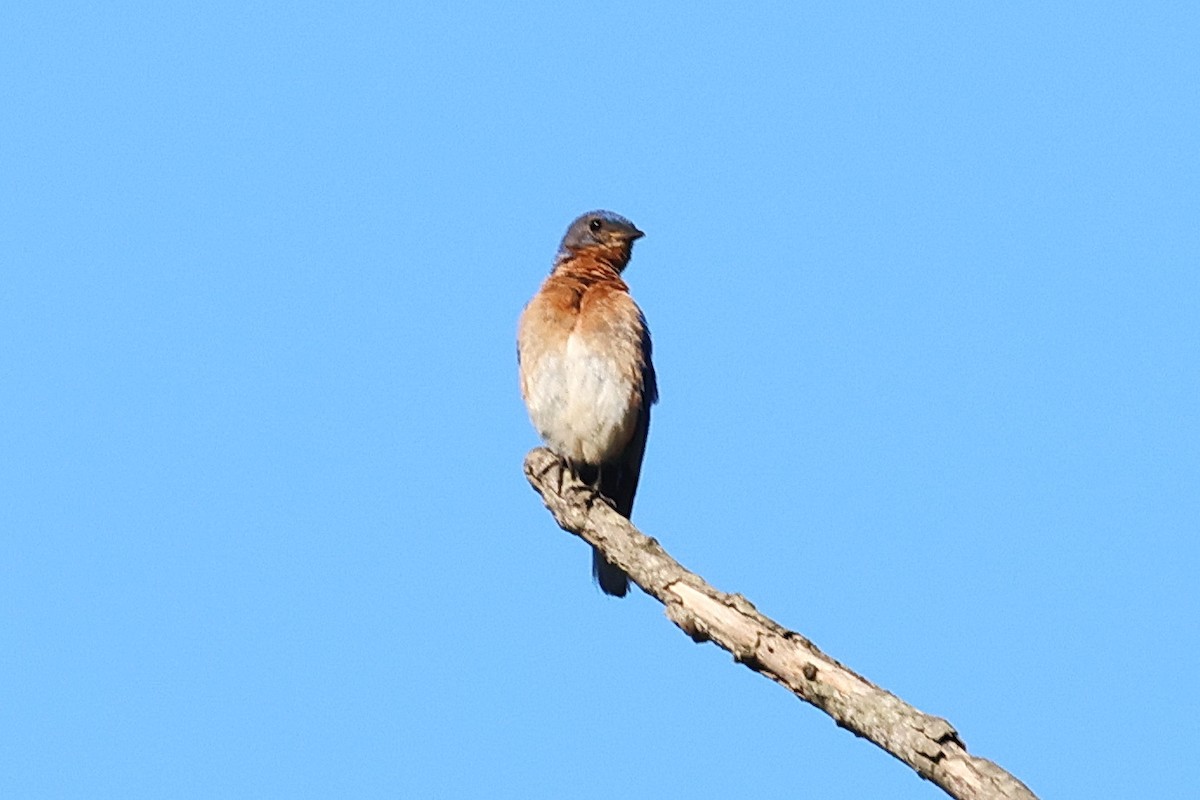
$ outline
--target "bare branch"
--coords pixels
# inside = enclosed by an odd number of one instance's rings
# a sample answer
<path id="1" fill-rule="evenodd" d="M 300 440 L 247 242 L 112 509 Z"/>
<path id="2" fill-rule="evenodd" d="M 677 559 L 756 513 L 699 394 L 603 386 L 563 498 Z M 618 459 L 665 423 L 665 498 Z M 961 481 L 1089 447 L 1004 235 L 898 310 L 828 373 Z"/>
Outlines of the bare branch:
<path id="1" fill-rule="evenodd" d="M 546 448 L 536 448 L 526 456 L 525 474 L 561 527 L 600 549 L 647 593 L 664 604 L 668 618 L 697 642 L 711 641 L 731 653 L 736 661 L 773 680 L 832 717 L 836 724 L 872 742 L 959 800 L 1037 800 L 1034 794 L 1019 780 L 991 761 L 969 754 L 954 728 L 944 719 L 925 714 L 824 654 L 810 640 L 762 615 L 744 596 L 720 592 L 670 557 L 655 539 L 645 536 L 572 475 L 561 460 Z"/>

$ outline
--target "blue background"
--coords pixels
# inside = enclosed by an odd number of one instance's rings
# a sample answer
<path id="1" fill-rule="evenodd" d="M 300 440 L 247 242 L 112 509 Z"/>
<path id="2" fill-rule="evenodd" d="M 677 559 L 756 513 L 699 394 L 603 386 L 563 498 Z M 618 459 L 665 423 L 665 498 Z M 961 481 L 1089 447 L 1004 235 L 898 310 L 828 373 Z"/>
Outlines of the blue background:
<path id="1" fill-rule="evenodd" d="M 754 603 L 874 681 L 955 725 L 972 751 L 1000 762 L 1044 797 L 1181 797 L 1197 786 L 1200 526 L 1200 12 L 1194 3 L 861 4 L 852 9 L 789 4 L 521 4 L 47 3 L 6 4 L 0 21 L 0 795 L 13 798 L 404 797 L 942 797 L 940 790 L 712 647 L 691 644 L 644 594 L 613 602 L 591 585 L 585 545 L 557 529 L 520 472 L 534 438 L 515 386 L 514 320 L 544 275 L 567 222 L 595 206 L 627 214 L 645 231 L 627 276 L 654 332 L 661 387 L 635 520 L 690 568 Z"/>

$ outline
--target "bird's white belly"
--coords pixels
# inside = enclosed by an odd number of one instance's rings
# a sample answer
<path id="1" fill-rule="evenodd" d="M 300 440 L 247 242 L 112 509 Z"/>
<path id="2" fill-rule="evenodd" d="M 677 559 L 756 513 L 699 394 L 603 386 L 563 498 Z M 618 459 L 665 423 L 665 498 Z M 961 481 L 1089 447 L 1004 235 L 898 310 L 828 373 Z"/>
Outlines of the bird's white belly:
<path id="1" fill-rule="evenodd" d="M 590 345 L 580 333 L 574 332 L 569 337 L 564 350 L 543 355 L 540 363 L 527 380 L 527 400 L 532 421 L 542 437 L 554 451 L 570 459 L 590 464 L 599 464 L 616 458 L 630 440 L 638 416 L 636 386 L 629 370 L 622 370 L 615 360 Z"/>

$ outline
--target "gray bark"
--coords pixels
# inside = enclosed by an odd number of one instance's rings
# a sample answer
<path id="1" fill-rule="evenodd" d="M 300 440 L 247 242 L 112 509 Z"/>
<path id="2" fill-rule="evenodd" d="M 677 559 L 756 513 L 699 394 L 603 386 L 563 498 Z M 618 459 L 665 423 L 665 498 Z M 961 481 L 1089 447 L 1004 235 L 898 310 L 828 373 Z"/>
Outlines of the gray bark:
<path id="1" fill-rule="evenodd" d="M 991 761 L 970 754 L 950 722 L 924 713 L 858 675 L 818 649 L 810 640 L 763 615 L 742 595 L 722 593 L 675 561 L 653 538 L 647 537 L 573 476 L 560 459 L 547 449 L 537 447 L 527 455 L 524 467 L 528 479 L 560 526 L 598 548 L 642 589 L 665 606 L 667 616 L 696 642 L 710 641 L 731 653 L 736 661 L 787 688 L 799 698 L 828 714 L 839 726 L 869 740 L 954 797 L 963 800 L 1037 800 L 1034 794 L 1019 780 Z"/>

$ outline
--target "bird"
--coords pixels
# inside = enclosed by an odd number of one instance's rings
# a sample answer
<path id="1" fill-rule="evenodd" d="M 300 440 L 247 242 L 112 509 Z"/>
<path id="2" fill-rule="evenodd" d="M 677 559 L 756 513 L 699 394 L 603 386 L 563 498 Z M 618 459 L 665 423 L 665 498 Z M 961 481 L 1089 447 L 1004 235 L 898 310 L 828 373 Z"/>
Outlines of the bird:
<path id="1" fill-rule="evenodd" d="M 595 489 L 622 517 L 630 518 L 641 471 L 650 421 L 651 406 L 658 401 L 657 376 L 653 365 L 651 337 L 644 315 L 621 276 L 630 261 L 633 244 L 644 235 L 631 221 L 610 211 L 598 210 L 581 215 L 569 225 L 556 254 L 550 274 L 521 313 L 518 324 L 517 349 L 521 393 L 533 425 L 543 442 L 566 462 L 575 475 Z M 593 577 L 603 593 L 620 598 L 628 592 L 629 576 L 593 547 Z"/>

